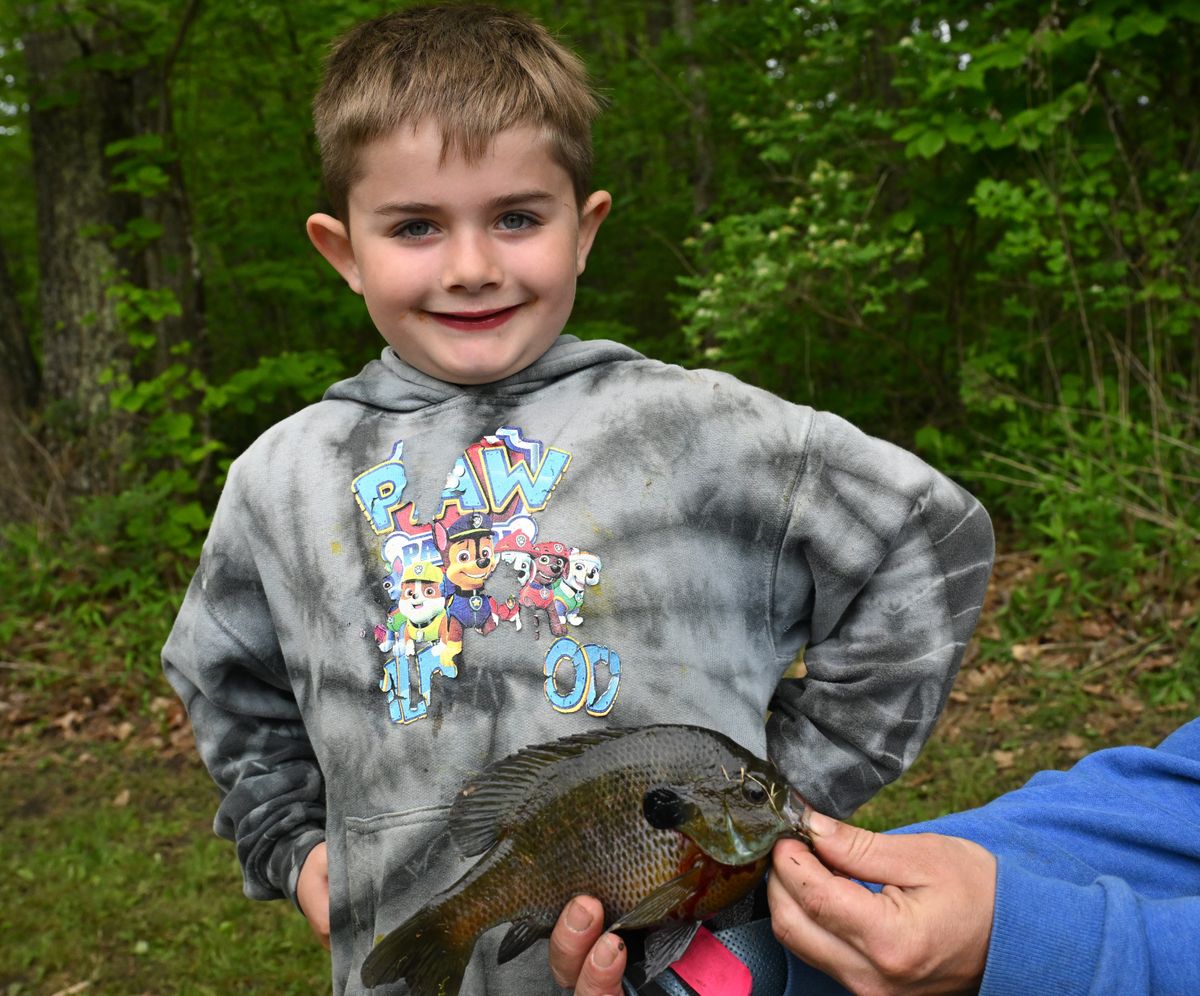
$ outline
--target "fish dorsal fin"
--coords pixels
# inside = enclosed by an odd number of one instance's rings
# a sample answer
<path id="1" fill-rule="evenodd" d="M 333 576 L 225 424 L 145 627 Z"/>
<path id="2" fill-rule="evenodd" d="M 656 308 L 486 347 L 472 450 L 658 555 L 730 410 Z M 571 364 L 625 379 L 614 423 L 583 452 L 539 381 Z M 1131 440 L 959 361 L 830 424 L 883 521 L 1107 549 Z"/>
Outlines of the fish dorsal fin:
<path id="1" fill-rule="evenodd" d="M 655 924 L 663 920 L 681 905 L 694 896 L 703 879 L 705 870 L 701 864 L 696 866 L 656 888 L 623 917 L 609 929 L 614 931 L 621 929 L 634 929 Z"/>
<path id="2" fill-rule="evenodd" d="M 633 729 L 602 729 L 573 735 L 551 742 L 527 747 L 492 764 L 465 785 L 455 798 L 449 813 L 449 827 L 456 846 L 465 857 L 481 854 L 506 835 L 522 805 L 542 783 L 549 769 L 558 762 L 579 756 L 594 746 L 629 735 Z"/>
<path id="3" fill-rule="evenodd" d="M 532 916 L 514 922 L 500 943 L 497 954 L 497 964 L 504 964 L 524 951 L 538 940 L 550 936 L 555 922 L 554 916 Z"/>

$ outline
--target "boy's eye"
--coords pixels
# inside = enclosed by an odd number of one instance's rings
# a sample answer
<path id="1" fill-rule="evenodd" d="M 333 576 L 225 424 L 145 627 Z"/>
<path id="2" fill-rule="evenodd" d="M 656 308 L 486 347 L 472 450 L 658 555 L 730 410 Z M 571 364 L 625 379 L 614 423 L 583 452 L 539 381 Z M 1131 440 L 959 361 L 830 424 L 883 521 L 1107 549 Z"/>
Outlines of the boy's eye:
<path id="1" fill-rule="evenodd" d="M 528 215 L 520 212 L 511 212 L 504 215 L 500 218 L 499 224 L 502 229 L 509 231 L 517 231 L 535 224 L 534 220 Z"/>
<path id="2" fill-rule="evenodd" d="M 406 238 L 417 239 L 424 238 L 434 233 L 434 227 L 430 222 L 422 220 L 414 220 L 403 223 L 395 230 L 394 235 Z"/>

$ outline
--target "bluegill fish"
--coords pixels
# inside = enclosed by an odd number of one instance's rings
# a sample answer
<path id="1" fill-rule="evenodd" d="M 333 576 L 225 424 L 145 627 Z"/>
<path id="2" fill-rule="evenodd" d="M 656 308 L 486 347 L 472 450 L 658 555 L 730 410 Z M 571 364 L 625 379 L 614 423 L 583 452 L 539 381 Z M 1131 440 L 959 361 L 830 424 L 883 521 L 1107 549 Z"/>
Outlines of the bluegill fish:
<path id="1" fill-rule="evenodd" d="M 600 898 L 611 930 L 699 922 L 746 895 L 762 879 L 774 841 L 785 836 L 808 837 L 788 785 L 776 768 L 719 733 L 693 726 L 667 725 L 585 733 L 527 748 L 492 765 L 459 792 L 449 814 L 450 835 L 465 856 L 483 855 L 463 877 L 380 941 L 364 962 L 360 977 L 368 988 L 404 978 L 415 996 L 456 995 L 477 938 L 496 924 L 512 923 L 498 950 L 501 964 L 550 934 L 565 903 L 583 892 Z"/>

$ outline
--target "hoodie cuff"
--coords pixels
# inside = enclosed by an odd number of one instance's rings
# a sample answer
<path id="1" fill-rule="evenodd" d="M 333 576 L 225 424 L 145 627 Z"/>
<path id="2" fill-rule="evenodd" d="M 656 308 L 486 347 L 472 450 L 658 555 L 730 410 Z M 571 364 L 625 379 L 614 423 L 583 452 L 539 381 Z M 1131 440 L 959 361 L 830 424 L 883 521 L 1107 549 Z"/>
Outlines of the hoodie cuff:
<path id="1" fill-rule="evenodd" d="M 300 871 L 311 850 L 326 839 L 324 828 L 312 826 L 302 827 L 294 836 L 280 840 L 275 846 L 271 860 L 271 868 L 273 883 L 291 902 L 298 909 L 297 890 Z"/>
<path id="2" fill-rule="evenodd" d="M 1033 983 L 1037 991 L 1067 996 L 1089 993 L 1101 946 L 1106 899 L 1103 888 L 1081 886 L 1035 874 L 1014 861 L 998 855 L 995 907 L 986 967 L 979 996 L 1027 996 Z"/>

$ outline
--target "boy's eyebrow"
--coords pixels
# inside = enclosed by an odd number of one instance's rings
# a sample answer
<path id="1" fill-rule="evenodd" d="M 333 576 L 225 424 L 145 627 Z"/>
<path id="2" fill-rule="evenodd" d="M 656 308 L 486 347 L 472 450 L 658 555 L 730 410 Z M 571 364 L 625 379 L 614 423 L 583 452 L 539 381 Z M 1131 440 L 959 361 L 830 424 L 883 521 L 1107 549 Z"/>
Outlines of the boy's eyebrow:
<path id="1" fill-rule="evenodd" d="M 547 191 L 539 189 L 532 189 L 491 198 L 484 206 L 492 210 L 522 204 L 536 203 L 556 200 L 555 196 Z M 433 213 L 440 209 L 438 205 L 421 202 L 389 202 L 377 207 L 373 212 L 378 215 Z"/>

